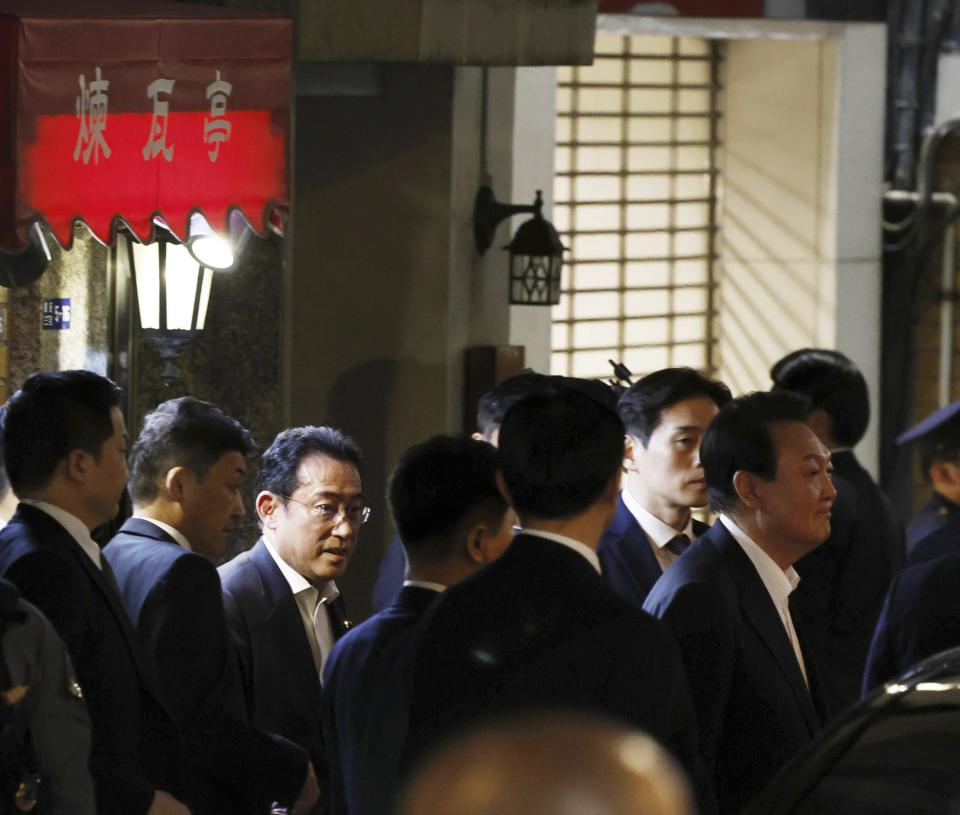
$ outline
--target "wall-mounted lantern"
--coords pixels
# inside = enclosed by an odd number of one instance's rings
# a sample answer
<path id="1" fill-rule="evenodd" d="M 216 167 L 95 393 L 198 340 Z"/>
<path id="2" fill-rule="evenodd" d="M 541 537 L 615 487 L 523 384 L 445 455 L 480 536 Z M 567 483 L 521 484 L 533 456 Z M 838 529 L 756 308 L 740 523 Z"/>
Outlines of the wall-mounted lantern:
<path id="1" fill-rule="evenodd" d="M 521 225 L 509 244 L 505 248 L 510 254 L 509 285 L 509 303 L 519 305 L 555 305 L 559 302 L 561 290 L 561 271 L 564 248 L 555 227 L 542 216 L 542 192 L 537 189 L 535 202 L 531 205 L 503 204 L 497 201 L 491 186 L 482 186 L 477 193 L 474 210 L 474 233 L 478 251 L 483 255 L 492 243 L 495 229 L 502 220 L 519 213 L 532 213 L 533 217 Z"/>

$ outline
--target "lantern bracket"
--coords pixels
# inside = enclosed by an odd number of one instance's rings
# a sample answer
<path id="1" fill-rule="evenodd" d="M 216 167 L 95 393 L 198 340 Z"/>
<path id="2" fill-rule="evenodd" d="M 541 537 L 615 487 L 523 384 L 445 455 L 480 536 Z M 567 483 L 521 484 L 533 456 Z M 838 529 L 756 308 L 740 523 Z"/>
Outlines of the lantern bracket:
<path id="1" fill-rule="evenodd" d="M 503 220 L 516 214 L 529 213 L 540 215 L 542 208 L 542 198 L 541 191 L 537 189 L 535 202 L 530 205 L 506 204 L 498 202 L 493 190 L 490 186 L 485 185 L 480 187 L 476 196 L 473 214 L 473 220 L 475 240 L 478 251 L 482 256 L 491 245 L 497 225 Z"/>

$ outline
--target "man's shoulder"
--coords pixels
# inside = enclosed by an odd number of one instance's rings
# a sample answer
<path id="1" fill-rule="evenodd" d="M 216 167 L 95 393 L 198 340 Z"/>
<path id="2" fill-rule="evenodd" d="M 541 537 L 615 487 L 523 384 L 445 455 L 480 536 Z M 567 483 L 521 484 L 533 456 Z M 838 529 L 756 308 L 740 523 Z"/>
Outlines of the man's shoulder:
<path id="1" fill-rule="evenodd" d="M 238 554 L 233 558 L 217 568 L 224 590 L 237 591 L 243 591 L 258 581 L 258 571 L 251 557 L 252 547 Z"/>

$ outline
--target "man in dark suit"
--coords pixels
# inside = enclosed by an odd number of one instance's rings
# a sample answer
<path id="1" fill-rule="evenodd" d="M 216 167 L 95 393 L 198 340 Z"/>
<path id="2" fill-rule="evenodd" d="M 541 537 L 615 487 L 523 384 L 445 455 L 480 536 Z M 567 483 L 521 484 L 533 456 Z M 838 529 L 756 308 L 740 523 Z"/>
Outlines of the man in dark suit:
<path id="1" fill-rule="evenodd" d="M 305 751 L 284 739 L 268 735 L 246 721 L 243 710 L 230 710 L 229 677 L 236 664 L 229 648 L 219 577 L 212 561 L 222 557 L 231 528 L 243 515 L 241 492 L 254 442 L 247 430 L 214 406 L 187 396 L 162 403 L 145 417 L 143 428 L 132 450 L 130 489 L 135 514 L 104 549 L 141 642 L 156 667 L 165 701 L 185 737 L 192 782 L 189 799 L 195 813 L 266 813 L 275 801 L 298 812 L 308 812 L 318 797 L 315 779 Z"/>
<path id="2" fill-rule="evenodd" d="M 733 400 L 721 410 L 705 434 L 700 449 L 712 507 L 721 517 L 661 578 L 650 593 L 643 608 L 664 620 L 676 636 L 692 687 L 704 761 L 712 771 L 721 813 L 736 813 L 820 728 L 824 708 L 814 666 L 787 601 L 799 579 L 792 564 L 829 537 L 830 509 L 836 494 L 830 479 L 829 453 L 805 423 L 810 402 L 793 393 L 755 393 Z"/>
<path id="3" fill-rule="evenodd" d="M 125 422 L 118 407 L 119 391 L 111 381 L 85 370 L 32 374 L 9 402 L 4 443 L 6 467 L 13 489 L 22 501 L 10 522 L 0 533 L 0 575 L 11 582 L 53 623 L 73 661 L 92 724 L 91 767 L 100 815 L 183 814 L 190 811 L 165 790 L 178 790 L 181 754 L 179 735 L 156 691 L 154 677 L 142 655 L 137 638 L 124 609 L 110 569 L 90 535 L 90 530 L 114 518 L 127 479 Z"/>
<path id="4" fill-rule="evenodd" d="M 525 369 L 519 374 L 505 379 L 480 397 L 477 409 L 477 430 L 471 437 L 497 447 L 500 424 L 510 407 L 518 401 L 532 393 L 552 389 L 556 383 L 556 378 Z M 406 564 L 401 538 L 397 535 L 391 542 L 381 562 L 372 597 L 372 605 L 375 611 L 380 611 L 390 604 L 397 595 L 403 583 Z"/>
<path id="5" fill-rule="evenodd" d="M 499 556 L 512 539 L 512 516 L 495 482 L 495 450 L 489 444 L 465 437 L 437 436 L 404 452 L 390 479 L 388 494 L 392 516 L 402 539 L 409 566 L 402 589 L 392 605 L 346 634 L 335 646 L 325 669 L 323 710 L 332 812 L 371 815 L 391 811 L 397 788 L 399 764 L 407 730 L 409 698 L 409 659 L 414 626 L 438 594 Z"/>
<path id="6" fill-rule="evenodd" d="M 248 718 L 263 729 L 283 736 L 305 747 L 324 789 L 325 764 L 321 719 L 321 674 L 334 643 L 347 629 L 336 579 L 344 574 L 357 542 L 360 527 L 369 517 L 370 509 L 363 504 L 359 449 L 352 440 L 334 428 L 308 426 L 288 429 L 280 433 L 261 457 L 256 505 L 263 535 L 253 548 L 220 567 L 227 626 L 236 651 L 243 696 Z"/>
<path id="7" fill-rule="evenodd" d="M 796 569 L 802 580 L 791 600 L 805 620 L 805 629 L 816 656 L 832 714 L 839 713 L 858 699 L 868 648 L 890 581 L 904 563 L 904 531 L 889 501 L 856 458 L 853 449 L 867 430 L 870 414 L 868 390 L 862 373 L 850 359 L 835 350 L 803 349 L 785 356 L 770 369 L 774 391 L 790 390 L 807 396 L 814 406 L 806 422 L 831 452 L 834 484 L 838 494 L 833 509 L 830 536 L 826 542 L 796 563 Z"/>
<path id="8" fill-rule="evenodd" d="M 429 610 L 420 628 L 414 666 L 408 761 L 420 756 L 443 740 L 482 720 L 538 710 L 577 710 L 615 718 L 646 730 L 670 748 L 687 770 L 697 774 L 696 737 L 689 692 L 677 650 L 668 629 L 613 592 L 602 580 L 595 548 L 615 509 L 623 451 L 623 426 L 613 409 L 580 392 L 558 385 L 554 394 L 534 394 L 509 409 L 499 431 L 500 487 L 518 514 L 522 528 L 501 558 L 445 592 Z"/>
<path id="9" fill-rule="evenodd" d="M 601 539 L 598 551 L 605 579 L 621 596 L 641 607 L 652 586 L 693 540 L 707 530 L 707 525 L 692 518 L 691 508 L 705 506 L 709 500 L 699 455 L 700 442 L 706 429 L 720 408 L 731 399 L 730 391 L 722 383 L 708 379 L 694 369 L 679 367 L 660 370 L 644 377 L 634 384 L 620 397 L 618 409 L 626 430 L 624 463 L 626 477 L 613 521 Z"/>
<path id="10" fill-rule="evenodd" d="M 899 444 L 917 444 L 922 460 L 922 471 L 933 489 L 933 498 L 909 527 L 912 544 L 905 567 L 892 584 L 874 633 L 864 675 L 863 689 L 865 693 L 906 670 L 925 657 L 960 644 L 960 462 L 960 405 L 959 401 L 939 409 L 896 439 Z"/>

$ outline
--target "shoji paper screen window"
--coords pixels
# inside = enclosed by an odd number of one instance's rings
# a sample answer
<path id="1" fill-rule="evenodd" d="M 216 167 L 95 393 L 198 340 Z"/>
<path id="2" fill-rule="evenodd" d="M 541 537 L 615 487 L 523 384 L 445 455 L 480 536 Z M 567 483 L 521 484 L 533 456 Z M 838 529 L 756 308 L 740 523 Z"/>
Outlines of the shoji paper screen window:
<path id="1" fill-rule="evenodd" d="M 558 69 L 557 134 L 553 221 L 570 250 L 564 269 L 564 293 L 552 316 L 552 372 L 584 377 L 607 377 L 612 372 L 607 359 L 622 360 L 637 376 L 668 365 L 689 365 L 712 373 L 716 369 L 715 316 L 715 214 L 719 121 L 718 46 L 705 40 L 599 34 L 594 65 Z"/>

